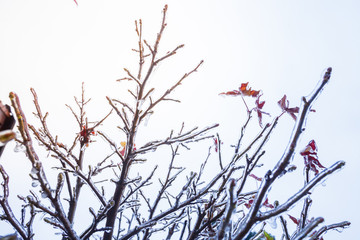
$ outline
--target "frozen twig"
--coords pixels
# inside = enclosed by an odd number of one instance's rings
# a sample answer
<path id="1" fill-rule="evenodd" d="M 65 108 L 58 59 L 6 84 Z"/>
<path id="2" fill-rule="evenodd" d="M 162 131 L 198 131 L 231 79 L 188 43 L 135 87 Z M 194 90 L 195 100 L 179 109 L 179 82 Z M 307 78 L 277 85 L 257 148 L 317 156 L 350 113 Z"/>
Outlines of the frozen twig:
<path id="1" fill-rule="evenodd" d="M 218 127 L 218 123 L 213 125 L 205 128 L 199 131 L 195 132 L 191 131 L 178 135 L 179 136 L 170 137 L 164 140 L 162 140 L 150 142 L 141 147 L 134 152 L 134 154 L 138 154 L 147 152 L 153 150 L 157 149 L 159 146 L 166 145 L 170 145 L 176 143 L 184 143 L 196 141 L 199 139 L 204 139 L 202 138 L 198 138 L 212 129 Z M 210 138 L 214 136 L 212 136 L 207 136 L 204 138 Z"/>
<path id="2" fill-rule="evenodd" d="M 325 220 L 321 217 L 318 217 L 306 225 L 306 227 L 304 228 L 293 237 L 292 240 L 299 240 L 303 239 L 309 235 L 313 229 L 315 229 L 318 225 L 324 221 Z"/>
<path id="3" fill-rule="evenodd" d="M 225 216 L 224 217 L 221 224 L 220 228 L 218 232 L 218 236 L 217 239 L 220 240 L 224 238 L 225 237 L 226 231 L 228 232 L 228 235 L 231 235 L 231 231 L 227 230 L 227 229 L 231 223 L 230 219 L 231 219 L 232 214 L 234 211 L 236 207 L 236 201 L 234 195 L 235 180 L 233 178 L 231 181 L 230 179 L 229 191 L 228 189 L 229 198 Z"/>
<path id="4" fill-rule="evenodd" d="M 262 221 L 278 215 L 286 211 L 294 204 L 308 194 L 311 189 L 316 185 L 322 181 L 328 176 L 336 171 L 340 169 L 345 165 L 345 161 L 338 161 L 330 167 L 326 169 L 325 169 L 317 175 L 307 184 L 283 204 L 280 205 L 276 208 L 263 213 L 258 213 L 256 217 L 254 217 L 253 221 Z"/>
<path id="5" fill-rule="evenodd" d="M 0 194 L 0 205 L 2 208 L 4 212 L 4 214 L 0 216 L 0 220 L 4 220 L 8 221 L 24 240 L 28 240 L 32 239 L 32 237 L 33 233 L 31 231 L 27 231 L 24 227 L 18 220 L 14 214 L 8 202 L 9 192 L 9 177 L 2 165 L 0 163 L 0 173 L 3 179 L 2 185 L 3 189 L 3 192 L 2 197 Z"/>
<path id="6" fill-rule="evenodd" d="M 42 164 L 37 155 L 33 147 L 31 138 L 30 134 L 28 130 L 28 124 L 26 120 L 25 116 L 21 109 L 20 102 L 18 97 L 15 93 L 11 92 L 10 95 L 10 99 L 16 115 L 18 122 L 18 128 L 22 137 L 22 142 L 26 149 L 27 157 L 31 162 L 34 169 L 36 169 L 36 177 L 39 182 L 44 195 L 48 198 L 54 207 L 56 211 L 58 221 L 60 222 L 65 232 L 71 240 L 78 240 L 79 238 L 74 231 L 70 222 L 66 216 L 63 209 L 61 202 L 53 196 L 51 190 L 50 185 L 46 177 Z"/>
<path id="7" fill-rule="evenodd" d="M 280 218 L 281 225 L 283 230 L 283 235 L 285 239 L 286 240 L 290 240 L 290 237 L 287 226 L 287 223 L 283 217 L 283 216 L 278 217 Z"/>
<path id="8" fill-rule="evenodd" d="M 342 221 L 344 222 L 341 222 L 329 225 L 324 226 L 319 229 L 309 240 L 316 240 L 320 238 L 320 236 L 329 230 L 334 230 L 343 229 L 350 226 L 351 224 L 351 223 L 347 221 Z"/>

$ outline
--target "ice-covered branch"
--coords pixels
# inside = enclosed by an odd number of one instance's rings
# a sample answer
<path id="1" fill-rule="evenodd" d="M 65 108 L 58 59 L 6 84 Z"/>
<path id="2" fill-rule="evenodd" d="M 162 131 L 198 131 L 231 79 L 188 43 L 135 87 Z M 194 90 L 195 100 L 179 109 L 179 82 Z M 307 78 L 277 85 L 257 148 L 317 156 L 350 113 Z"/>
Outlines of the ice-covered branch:
<path id="1" fill-rule="evenodd" d="M 316 88 L 314 92 L 309 99 L 303 98 L 302 110 L 298 118 L 294 128 L 293 134 L 290 139 L 289 144 L 284 154 L 272 171 L 269 170 L 265 176 L 248 215 L 243 220 L 239 229 L 235 235 L 235 240 L 240 240 L 245 237 L 257 220 L 256 219 L 256 215 L 257 215 L 262 202 L 263 202 L 264 198 L 273 182 L 284 172 L 291 161 L 292 158 L 299 139 L 304 130 L 305 121 L 313 103 L 330 79 L 332 68 L 328 68 L 319 87 Z"/>
<path id="2" fill-rule="evenodd" d="M 309 223 L 299 232 L 291 239 L 294 240 L 299 240 L 303 239 L 309 235 L 320 223 L 324 222 L 324 219 L 322 217 L 318 217 Z"/>
<path id="3" fill-rule="evenodd" d="M 192 130 L 177 136 L 171 136 L 164 140 L 153 141 L 146 144 L 135 151 L 134 154 L 138 154 L 147 152 L 152 150 L 156 150 L 159 146 L 165 145 L 169 145 L 177 143 L 181 143 L 192 142 L 201 140 L 205 138 L 210 138 L 214 136 L 210 136 L 202 137 L 202 135 L 206 133 L 210 130 L 215 128 L 219 126 L 218 124 L 213 124 L 215 125 L 210 126 L 198 131 L 194 131 L 196 130 L 196 128 Z"/>
<path id="4" fill-rule="evenodd" d="M 24 240 L 28 240 L 32 239 L 32 231 L 28 232 L 24 227 L 18 220 L 14 214 L 8 202 L 9 192 L 9 177 L 2 165 L 0 163 L 0 173 L 3 179 L 2 185 L 3 189 L 3 192 L 2 197 L 0 194 L 0 205 L 4 212 L 4 214 L 0 216 L 0 220 L 4 220 L 8 221 Z"/>
<path id="5" fill-rule="evenodd" d="M 22 137 L 22 144 L 25 146 L 28 159 L 31 161 L 36 176 L 36 180 L 39 181 L 44 196 L 48 198 L 54 207 L 57 214 L 57 218 L 62 225 L 65 232 L 71 240 L 78 240 L 79 238 L 73 229 L 71 224 L 63 210 L 62 203 L 52 195 L 51 187 L 46 177 L 42 164 L 37 155 L 33 147 L 31 137 L 28 128 L 28 124 L 26 120 L 25 116 L 21 108 L 19 98 L 15 93 L 11 92 L 10 95 L 10 99 L 16 115 L 18 122 L 18 128 Z"/>
<path id="6" fill-rule="evenodd" d="M 351 223 L 347 221 L 342 221 L 344 222 L 341 222 L 329 225 L 324 226 L 319 229 L 309 240 L 316 240 L 320 238 L 320 236 L 329 230 L 334 230 L 343 229 L 350 226 L 351 224 Z"/>
<path id="7" fill-rule="evenodd" d="M 330 167 L 324 170 L 317 175 L 307 184 L 283 204 L 280 205 L 276 208 L 272 210 L 262 213 L 258 213 L 254 220 L 258 221 L 262 221 L 278 215 L 286 211 L 298 201 L 304 197 L 304 196 L 308 195 L 311 189 L 331 174 L 340 169 L 345 165 L 345 161 L 339 161 L 334 164 Z"/>
<path id="8" fill-rule="evenodd" d="M 229 235 L 231 235 L 231 231 L 228 229 L 231 229 L 231 221 L 231 217 L 236 207 L 236 202 L 234 194 L 235 182 L 235 181 L 233 178 L 230 182 L 229 189 L 228 188 L 229 197 L 226 209 L 226 213 L 222 221 L 220 228 L 218 232 L 217 240 L 220 240 L 224 238 L 226 233 L 227 231 Z"/>

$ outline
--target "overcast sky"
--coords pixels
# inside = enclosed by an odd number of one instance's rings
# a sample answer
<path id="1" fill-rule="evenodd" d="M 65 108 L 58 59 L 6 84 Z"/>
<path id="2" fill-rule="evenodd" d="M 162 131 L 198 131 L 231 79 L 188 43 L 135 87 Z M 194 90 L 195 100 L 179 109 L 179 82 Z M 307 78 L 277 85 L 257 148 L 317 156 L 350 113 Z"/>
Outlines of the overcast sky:
<path id="1" fill-rule="evenodd" d="M 312 217 L 324 216 L 327 224 L 348 220 L 352 222 L 352 228 L 344 230 L 341 236 L 336 232 L 329 232 L 323 239 L 356 239 L 360 221 L 357 209 L 360 195 L 358 172 L 360 168 L 359 149 L 359 116 L 360 22 L 360 1 L 310 0 L 297 1 L 275 0 L 262 1 L 256 0 L 198 0 L 164 1 L 144 0 L 122 1 L 78 0 L 78 6 L 71 0 L 0 0 L 0 100 L 9 104 L 8 95 L 11 90 L 19 95 L 25 112 L 30 116 L 33 109 L 29 87 L 35 88 L 45 111 L 50 111 L 49 120 L 56 131 L 68 138 L 73 137 L 75 133 L 66 133 L 69 122 L 75 123 L 64 104 L 73 104 L 73 95 L 80 95 L 81 83 L 85 81 L 86 93 L 93 98 L 88 112 L 96 121 L 110 109 L 104 96 L 116 97 L 129 83 L 118 84 L 115 80 L 125 76 L 123 68 L 136 69 L 137 60 L 131 49 L 136 47 L 136 35 L 134 29 L 134 20 L 143 18 L 144 38 L 153 41 L 160 26 L 162 9 L 165 3 L 169 4 L 167 27 L 160 50 L 164 53 L 180 44 L 185 44 L 185 48 L 167 62 L 160 65 L 152 84 L 160 89 L 168 87 L 204 59 L 204 65 L 182 85 L 175 95 L 182 100 L 181 104 L 169 103 L 160 108 L 145 130 L 147 136 L 138 138 L 140 142 L 153 136 L 157 137 L 179 127 L 183 120 L 188 127 L 196 126 L 203 127 L 220 122 L 218 130 L 226 146 L 233 144 L 245 119 L 245 112 L 241 99 L 218 96 L 220 92 L 237 89 L 242 82 L 248 82 L 255 89 L 261 89 L 266 102 L 264 110 L 270 112 L 273 117 L 281 112 L 276 103 L 286 93 L 292 106 L 299 105 L 301 97 L 310 94 L 328 67 L 334 68 L 331 81 L 315 104 L 316 113 L 311 113 L 307 122 L 307 129 L 298 146 L 305 146 L 312 138 L 317 141 L 321 163 L 327 167 L 339 160 L 344 160 L 348 163 L 343 170 L 328 178 L 326 185 L 317 187 L 313 194 Z M 290 117 L 284 118 L 280 122 L 269 149 L 269 169 L 280 158 L 288 140 L 294 122 Z M 12 171 L 25 162 L 23 155 L 13 153 L 14 143 L 10 143 L 0 161 Z M 27 176 L 12 174 L 12 181 L 21 184 Z M 5 224 L 0 223 L 0 235 L 11 231 Z M 275 187 L 274 191 L 285 200 L 288 195 Z M 298 156 L 294 159 L 300 167 L 302 159 Z M 250 132 L 260 130 L 254 123 Z M 272 122 L 272 117 L 264 118 L 264 122 Z M 298 181 L 297 186 L 301 186 L 302 180 Z"/>

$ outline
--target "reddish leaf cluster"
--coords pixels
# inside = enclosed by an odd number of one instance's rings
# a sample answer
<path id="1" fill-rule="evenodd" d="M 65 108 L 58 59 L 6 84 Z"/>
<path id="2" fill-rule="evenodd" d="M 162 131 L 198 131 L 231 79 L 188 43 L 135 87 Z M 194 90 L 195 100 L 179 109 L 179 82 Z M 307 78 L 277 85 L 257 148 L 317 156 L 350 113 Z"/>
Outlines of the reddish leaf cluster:
<path id="1" fill-rule="evenodd" d="M 255 196 L 252 196 L 252 198 L 248 200 L 249 201 L 244 204 L 246 208 L 250 209 L 250 208 L 254 201 Z M 271 209 L 275 208 L 273 204 L 271 204 L 268 202 L 268 198 L 266 198 L 266 199 L 262 205 L 268 208 L 272 208 Z"/>
<path id="2" fill-rule="evenodd" d="M 248 83 L 242 83 L 240 87 L 240 92 L 241 90 L 242 95 L 246 96 L 257 97 L 259 95 L 260 91 L 256 91 L 251 89 L 252 88 L 248 88 Z"/>
<path id="3" fill-rule="evenodd" d="M 248 88 L 248 83 L 242 83 L 239 89 L 240 90 L 236 90 L 220 93 L 220 95 L 224 95 L 235 96 L 239 95 L 246 96 L 257 97 L 259 95 L 260 91 L 256 91 L 251 89 L 252 88 Z"/>
<path id="4" fill-rule="evenodd" d="M 317 154 L 317 148 L 316 144 L 314 140 L 311 140 L 304 150 L 301 153 L 300 151 L 300 155 L 304 157 L 305 162 L 305 166 L 317 174 L 319 173 L 319 169 L 317 168 L 326 168 L 319 162 Z"/>
<path id="5" fill-rule="evenodd" d="M 250 209 L 250 208 L 254 201 L 254 197 L 256 196 L 253 196 L 252 198 L 248 200 L 249 201 L 244 204 L 246 208 Z"/>
<path id="6" fill-rule="evenodd" d="M 95 134 L 95 132 L 93 128 L 87 128 L 87 126 L 83 126 L 82 130 L 79 134 L 80 136 L 80 140 L 79 138 L 81 145 L 86 145 L 87 147 L 90 142 L 91 142 L 90 137 L 90 136 Z"/>
<path id="7" fill-rule="evenodd" d="M 262 127 L 262 118 L 263 114 L 270 115 L 270 114 L 263 111 L 262 109 L 265 103 L 265 101 L 260 101 L 260 97 L 262 96 L 260 93 L 261 91 L 252 90 L 249 86 L 248 88 L 248 83 L 242 83 L 239 89 L 240 90 L 236 90 L 225 92 L 220 93 L 219 95 L 236 96 L 246 96 L 255 97 L 257 98 L 255 102 L 255 107 L 254 109 L 257 113 L 260 127 Z"/>
<path id="8" fill-rule="evenodd" d="M 284 95 L 281 100 L 278 101 L 278 103 L 281 108 L 284 112 L 286 112 L 296 121 L 297 118 L 296 113 L 299 113 L 299 107 L 294 107 L 290 108 L 289 106 L 289 102 L 286 95 Z M 314 112 L 316 111 L 312 109 L 309 111 Z"/>
<path id="9" fill-rule="evenodd" d="M 272 209 L 275 208 L 273 204 L 271 204 L 268 202 L 268 198 L 266 198 L 265 203 L 264 201 L 263 206 L 267 207 Z"/>
<path id="10" fill-rule="evenodd" d="M 294 114 L 299 112 L 299 107 L 297 107 L 289 108 L 289 102 L 286 98 L 288 97 L 285 95 L 284 95 L 281 100 L 278 101 L 278 103 L 282 110 L 290 114 L 290 116 L 296 121 L 297 116 Z"/>

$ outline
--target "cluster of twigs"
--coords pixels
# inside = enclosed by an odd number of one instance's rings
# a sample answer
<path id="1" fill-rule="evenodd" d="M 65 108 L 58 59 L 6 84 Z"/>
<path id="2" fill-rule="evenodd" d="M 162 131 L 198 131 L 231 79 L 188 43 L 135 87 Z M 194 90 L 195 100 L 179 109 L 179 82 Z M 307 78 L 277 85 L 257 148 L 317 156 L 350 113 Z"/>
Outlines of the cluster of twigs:
<path id="1" fill-rule="evenodd" d="M 222 158 L 220 137 L 210 135 L 209 131 L 217 127 L 217 124 L 200 130 L 196 128 L 187 130 L 182 126 L 179 132 L 172 131 L 166 139 L 149 142 L 139 147 L 135 144 L 140 125 L 153 114 L 155 108 L 162 102 L 171 101 L 180 102 L 171 97 L 171 93 L 187 78 L 198 70 L 203 61 L 182 76 L 169 88 L 154 99 L 151 94 L 156 90 L 148 84 L 156 65 L 176 54 L 184 45 L 179 46 L 163 55 L 159 55 L 159 47 L 166 24 L 167 5 L 164 7 L 160 30 L 153 45 L 143 39 L 141 20 L 135 22 L 138 44 L 139 67 L 136 74 L 124 68 L 127 75 L 123 80 L 128 80 L 134 83 L 134 89 L 129 89 L 129 93 L 135 100 L 133 105 L 116 98 L 106 97 L 111 108 L 108 115 L 93 123 L 87 121 L 85 109 L 90 99 L 85 99 L 83 86 L 81 99 L 74 98 L 78 111 L 67 105 L 77 122 L 79 130 L 69 148 L 52 134 L 47 125 L 47 113 L 43 115 L 35 90 L 31 89 L 36 110 L 35 115 L 40 123 L 39 129 L 28 123 L 22 110 L 18 96 L 14 93 L 9 94 L 18 123 L 18 129 L 21 135 L 17 142 L 25 147 L 27 158 L 31 161 L 32 168 L 30 176 L 40 189 L 40 196 L 31 189 L 28 197 L 19 197 L 24 203 L 20 220 L 16 217 L 8 201 L 9 195 L 9 177 L 0 164 L 3 192 L 0 199 L 2 211 L 1 219 L 9 222 L 22 239 L 30 240 L 36 238 L 32 227 L 40 213 L 45 215 L 44 221 L 61 231 L 63 238 L 75 240 L 95 238 L 101 235 L 103 240 L 120 239 L 149 239 L 159 232 L 166 232 L 166 239 L 245 239 L 256 239 L 267 233 L 263 231 L 265 221 L 278 216 L 282 222 L 284 239 L 301 239 L 312 234 L 311 239 L 320 239 L 323 233 L 330 229 L 345 228 L 350 222 L 343 222 L 330 225 L 314 230 L 324 218 L 309 219 L 310 192 L 313 187 L 335 171 L 343 167 L 345 163 L 341 161 L 324 170 L 310 179 L 308 169 L 304 186 L 284 203 L 269 204 L 266 196 L 274 182 L 288 172 L 300 136 L 304 130 L 304 123 L 314 101 L 331 77 L 331 67 L 327 70 L 321 84 L 309 98 L 303 98 L 302 108 L 297 119 L 294 132 L 284 153 L 273 169 L 268 171 L 262 179 L 260 187 L 249 192 L 244 192 L 244 186 L 255 168 L 261 167 L 260 161 L 265 155 L 264 147 L 279 121 L 280 116 L 275 118 L 273 122 L 264 126 L 256 137 L 246 146 L 242 146 L 246 128 L 251 118 L 252 110 L 248 110 L 248 118 L 241 130 L 232 159 L 227 160 Z M 209 180 L 205 179 L 207 162 L 213 151 L 211 146 L 206 158 L 197 172 L 191 172 L 181 184 L 180 176 L 184 173 L 185 168 L 177 166 L 176 159 L 179 154 L 179 148 L 188 144 L 210 138 L 215 140 L 215 147 L 220 167 L 218 173 Z M 145 191 L 155 178 L 157 167 L 152 168 L 147 177 L 131 177 L 130 172 L 136 169 L 135 163 L 147 161 L 142 158 L 147 152 L 156 150 L 161 146 L 169 146 L 171 150 L 170 162 L 166 173 L 160 176 L 160 187 L 157 194 L 150 194 Z M 101 205 L 96 211 L 90 203 L 89 209 L 92 217 L 85 229 L 74 229 L 74 222 L 80 195 L 84 186 L 88 187 Z M 112 152 L 96 165 L 88 170 L 84 168 L 86 150 L 93 146 L 91 138 L 96 134 L 102 136 L 105 142 L 111 146 Z M 33 136 L 49 152 L 50 156 L 58 160 L 58 178 L 55 184 L 48 181 L 47 173 L 33 146 Z M 118 147 L 119 140 L 114 140 L 98 129 L 113 111 L 117 114 L 125 141 Z M 286 221 L 282 214 L 304 198 L 304 206 L 297 229 L 292 235 L 288 231 Z M 106 198 L 103 189 L 94 183 L 93 176 L 103 173 L 105 169 L 112 169 L 114 174 L 111 198 Z M 262 227 L 253 237 L 250 233 L 258 225 Z M 182 188 L 176 189 L 175 182 Z M 249 210 L 243 210 L 247 203 Z"/>

